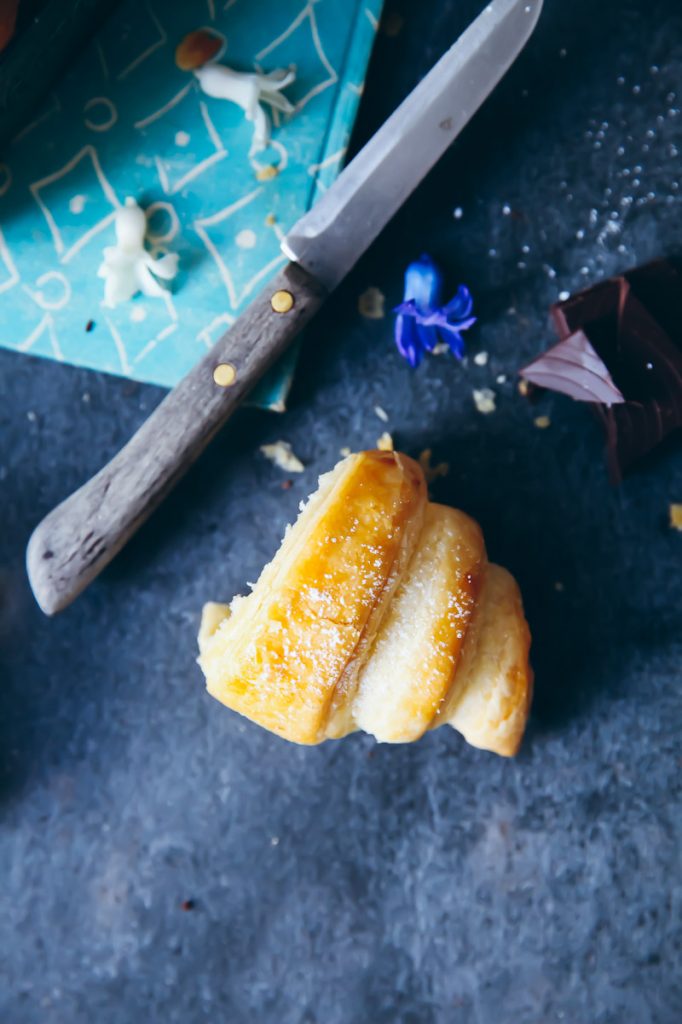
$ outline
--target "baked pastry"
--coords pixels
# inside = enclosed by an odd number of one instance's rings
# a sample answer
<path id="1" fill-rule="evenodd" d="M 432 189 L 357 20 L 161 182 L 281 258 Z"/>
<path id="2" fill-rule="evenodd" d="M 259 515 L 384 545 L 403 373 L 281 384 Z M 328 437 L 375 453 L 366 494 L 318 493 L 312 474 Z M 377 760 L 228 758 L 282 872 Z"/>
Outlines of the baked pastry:
<path id="1" fill-rule="evenodd" d="M 227 706 L 287 739 L 310 745 L 360 729 L 385 742 L 409 742 L 438 725 L 451 724 L 471 744 L 508 756 L 516 753 L 524 731 L 532 690 L 532 673 L 528 660 L 530 637 L 516 583 L 505 570 L 488 562 L 480 527 L 462 512 L 429 502 L 422 468 L 407 456 L 394 452 L 370 451 L 348 456 L 323 478 L 294 525 L 288 528 L 280 549 L 247 597 L 238 597 L 230 605 L 206 604 L 199 633 L 200 661 L 209 692 Z"/>

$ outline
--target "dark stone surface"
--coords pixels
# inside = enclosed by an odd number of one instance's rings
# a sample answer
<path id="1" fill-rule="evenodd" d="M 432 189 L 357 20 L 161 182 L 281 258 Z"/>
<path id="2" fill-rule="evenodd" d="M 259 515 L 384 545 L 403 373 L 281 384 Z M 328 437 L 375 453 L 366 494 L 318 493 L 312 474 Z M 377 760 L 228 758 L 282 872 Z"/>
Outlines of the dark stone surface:
<path id="1" fill-rule="evenodd" d="M 667 526 L 668 502 L 682 499 L 679 441 L 613 491 L 601 461 L 602 439 L 587 410 L 556 395 L 531 408 L 514 392 L 513 371 L 554 339 L 545 312 L 558 293 L 675 249 L 679 241 L 682 132 L 682 19 L 678 0 L 549 0 L 536 37 L 499 90 L 310 329 L 291 409 L 283 418 L 245 411 L 222 433 L 200 464 L 104 576 L 67 612 L 50 622 L 36 610 L 23 573 L 23 548 L 36 521 L 114 453 L 160 398 L 160 390 L 0 352 L 1 815 L 0 1019 L 9 1024 L 127 1024 L 138 1021 L 292 1024 L 512 1024 L 672 1024 L 682 1018 L 680 846 L 680 536 Z M 435 492 L 481 519 L 492 557 L 513 569 L 521 582 L 534 635 L 537 695 L 527 742 L 513 763 L 476 751 L 445 729 L 412 746 L 379 747 L 363 735 L 309 750 L 285 744 L 207 698 L 194 657 L 199 608 L 205 599 L 230 597 L 258 574 L 302 498 L 343 447 L 371 446 L 382 430 L 373 405 L 385 407 L 398 444 L 411 453 L 430 445 L 452 468 Z M 488 367 L 433 357 L 414 374 L 393 353 L 389 320 L 364 322 L 356 313 L 357 295 L 372 284 L 398 302 L 404 264 L 425 248 L 443 261 L 452 286 L 465 279 L 475 292 L 480 323 L 469 336 L 470 349 L 490 352 Z M 399 36 L 379 40 L 357 138 L 371 131 L 473 15 L 476 2 L 405 1 L 406 22 Z M 309 468 L 284 492 L 280 474 L 256 453 L 260 442 L 288 438 Z M 497 412 L 485 418 L 475 411 L 470 391 L 483 385 L 498 391 Z M 553 425 L 537 430 L 533 417 L 546 412 Z"/>

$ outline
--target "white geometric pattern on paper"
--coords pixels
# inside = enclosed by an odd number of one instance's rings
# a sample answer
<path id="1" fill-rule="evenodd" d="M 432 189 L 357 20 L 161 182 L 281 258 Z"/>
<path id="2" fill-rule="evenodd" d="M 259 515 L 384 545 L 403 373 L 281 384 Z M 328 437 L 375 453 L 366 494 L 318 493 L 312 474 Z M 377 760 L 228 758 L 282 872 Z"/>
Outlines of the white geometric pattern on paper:
<path id="1" fill-rule="evenodd" d="M 0 293 L 7 291 L 19 282 L 20 278 L 1 229 L 0 230 Z"/>
<path id="2" fill-rule="evenodd" d="M 104 175 L 97 152 L 92 145 L 86 145 L 62 167 L 38 181 L 31 183 L 29 188 L 40 208 L 51 232 L 56 252 L 62 263 L 68 263 L 72 258 L 88 241 L 111 223 L 117 208 L 121 205 L 113 189 Z M 100 219 L 83 230 L 77 220 L 78 215 L 73 213 L 65 199 L 67 195 L 62 184 L 74 171 L 78 185 L 78 194 L 85 194 L 92 207 L 99 209 L 108 206 L 108 211 Z M 83 183 L 83 174 L 91 178 L 90 182 Z"/>
<path id="3" fill-rule="evenodd" d="M 318 0 L 309 0 L 283 33 L 257 53 L 255 59 L 260 65 L 267 59 L 270 63 L 274 60 L 279 67 L 297 63 L 294 58 L 296 53 L 311 40 L 315 51 L 322 67 L 323 77 L 309 88 L 302 97 L 296 99 L 296 108 L 299 112 L 315 97 L 338 81 L 338 74 L 327 57 L 321 41 L 314 6 Z M 299 33 L 305 35 L 305 44 L 299 38 Z"/>

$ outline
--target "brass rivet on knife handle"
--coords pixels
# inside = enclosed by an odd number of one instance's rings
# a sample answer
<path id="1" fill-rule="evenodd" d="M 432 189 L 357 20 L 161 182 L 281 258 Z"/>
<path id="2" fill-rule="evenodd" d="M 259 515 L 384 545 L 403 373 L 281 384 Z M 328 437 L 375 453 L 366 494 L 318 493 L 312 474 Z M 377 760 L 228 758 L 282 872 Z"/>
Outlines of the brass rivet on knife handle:
<path id="1" fill-rule="evenodd" d="M 271 304 L 273 311 L 279 314 L 289 313 L 294 306 L 294 297 L 292 293 L 286 290 L 278 290 L 272 295 Z"/>
<path id="2" fill-rule="evenodd" d="M 229 363 L 219 363 L 213 371 L 213 379 L 216 384 L 221 387 L 230 387 L 235 383 L 237 376 L 237 372 L 234 366 Z"/>

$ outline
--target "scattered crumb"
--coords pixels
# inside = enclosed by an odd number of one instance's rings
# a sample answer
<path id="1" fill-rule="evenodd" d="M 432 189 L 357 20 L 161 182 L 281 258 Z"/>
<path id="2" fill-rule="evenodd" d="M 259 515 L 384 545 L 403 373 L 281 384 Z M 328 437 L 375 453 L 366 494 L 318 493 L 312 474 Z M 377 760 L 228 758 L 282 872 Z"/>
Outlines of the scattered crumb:
<path id="1" fill-rule="evenodd" d="M 519 394 L 523 397 L 528 397 L 530 393 L 531 387 L 529 382 L 525 379 L 521 378 L 518 383 L 517 387 Z"/>
<path id="2" fill-rule="evenodd" d="M 389 417 L 385 410 L 380 406 L 378 405 L 374 407 L 374 412 L 377 417 L 384 422 L 388 422 Z"/>
<path id="3" fill-rule="evenodd" d="M 277 223 L 277 219 L 273 213 L 270 213 L 265 217 L 264 224 L 271 227 Z"/>
<path id="4" fill-rule="evenodd" d="M 496 383 L 501 384 L 503 384 L 507 382 L 507 378 L 506 374 L 499 374 L 496 378 Z"/>
<path id="5" fill-rule="evenodd" d="M 485 366 L 488 362 L 488 351 L 482 351 L 475 354 L 473 358 L 474 363 L 479 366 Z"/>
<path id="6" fill-rule="evenodd" d="M 293 485 L 293 481 L 292 481 L 288 479 L 281 482 L 280 486 L 282 490 L 290 490 Z"/>
<path id="7" fill-rule="evenodd" d="M 446 462 L 441 462 L 434 466 L 431 463 L 432 449 L 425 449 L 419 454 L 418 461 L 424 473 L 427 484 L 430 484 L 438 478 L 447 476 L 449 472 L 449 464 Z"/>
<path id="8" fill-rule="evenodd" d="M 37 415 L 35 411 L 31 410 L 30 409 L 27 413 L 27 417 L 30 422 L 36 422 L 37 420 Z"/>
<path id="9" fill-rule="evenodd" d="M 85 331 L 89 333 L 93 330 L 95 326 L 95 322 L 91 319 L 86 323 L 85 327 Z"/>
<path id="10" fill-rule="evenodd" d="M 671 528 L 682 531 L 682 503 L 671 503 L 669 507 L 670 524 Z"/>
<path id="11" fill-rule="evenodd" d="M 272 836 L 270 840 L 271 845 L 274 847 L 278 845 L 280 841 L 278 836 Z"/>
<path id="12" fill-rule="evenodd" d="M 551 425 L 551 421 L 549 416 L 545 415 L 541 415 L 534 419 L 534 425 L 539 429 L 547 429 Z"/>
<path id="13" fill-rule="evenodd" d="M 488 387 L 481 389 L 474 389 L 472 393 L 475 405 L 478 412 L 482 414 L 490 414 L 494 412 L 496 408 L 496 396 L 494 391 Z"/>
<path id="14" fill-rule="evenodd" d="M 565 301 L 569 299 L 570 298 L 570 294 L 569 292 L 564 290 L 565 291 L 560 291 L 558 298 L 559 298 L 559 301 Z"/>
<path id="15" fill-rule="evenodd" d="M 558 592 L 563 592 L 565 589 L 563 582 L 557 581 L 554 584 L 554 589 Z"/>
<path id="16" fill-rule="evenodd" d="M 346 458 L 350 456 L 352 453 L 350 448 L 346 446 L 345 446 L 340 449 L 340 453 L 342 457 Z"/>
<path id="17" fill-rule="evenodd" d="M 82 401 L 87 404 L 91 401 L 91 397 L 90 393 L 86 391 L 82 395 Z"/>
<path id="18" fill-rule="evenodd" d="M 391 38 L 397 37 L 403 28 L 404 22 L 403 16 L 398 11 L 389 11 L 381 21 L 381 30 L 383 34 Z"/>
<path id="19" fill-rule="evenodd" d="M 370 319 L 380 319 L 384 318 L 385 314 L 384 306 L 385 302 L 385 296 L 378 288 L 371 286 L 366 289 L 358 298 L 358 312 L 364 317 Z"/>
<path id="20" fill-rule="evenodd" d="M 303 472 L 305 468 L 304 465 L 294 453 L 290 443 L 281 440 L 270 444 L 260 446 L 261 453 L 275 465 L 279 468 L 285 471 L 295 473 Z"/>
<path id="21" fill-rule="evenodd" d="M 384 432 L 379 438 L 376 443 L 376 448 L 382 451 L 394 451 L 394 446 L 393 439 L 390 433 Z"/>
<path id="22" fill-rule="evenodd" d="M 180 906 L 182 910 L 186 912 L 195 909 L 195 904 L 194 900 L 190 899 L 186 899 L 181 902 Z"/>
<path id="23" fill-rule="evenodd" d="M 449 351 L 449 346 L 444 342 L 438 342 L 434 347 L 432 351 L 432 355 L 439 356 L 445 354 Z"/>
<path id="24" fill-rule="evenodd" d="M 456 207 L 454 211 L 453 210 L 453 215 L 456 220 L 462 219 L 463 215 L 463 211 L 462 207 Z"/>
<path id="25" fill-rule="evenodd" d="M 274 179 L 279 175 L 279 171 L 278 167 L 271 165 L 267 165 L 257 169 L 255 175 L 256 179 L 262 182 Z"/>

